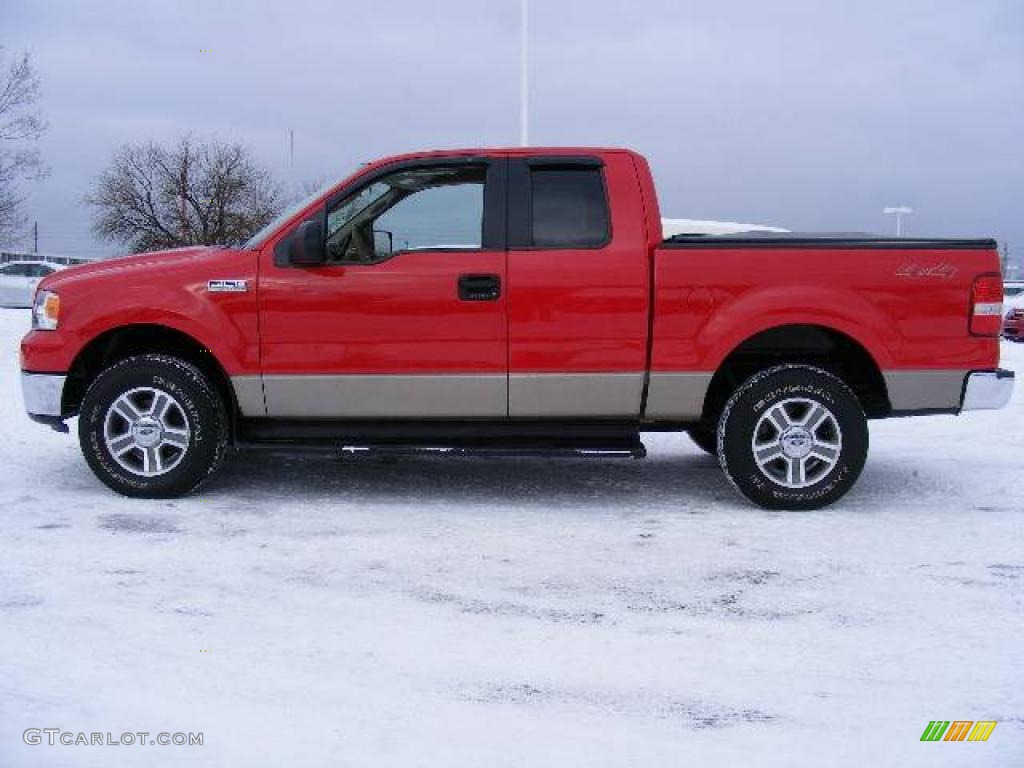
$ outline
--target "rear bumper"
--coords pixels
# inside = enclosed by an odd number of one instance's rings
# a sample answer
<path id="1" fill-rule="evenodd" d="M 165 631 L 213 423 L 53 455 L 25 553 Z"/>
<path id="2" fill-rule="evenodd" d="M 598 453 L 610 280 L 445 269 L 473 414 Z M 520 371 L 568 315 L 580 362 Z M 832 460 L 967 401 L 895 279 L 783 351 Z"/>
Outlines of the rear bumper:
<path id="1" fill-rule="evenodd" d="M 66 376 L 57 374 L 39 374 L 22 371 L 21 380 L 23 399 L 26 411 L 31 417 L 41 417 L 60 418 L 62 414 L 62 397 Z"/>
<path id="2" fill-rule="evenodd" d="M 970 373 L 966 378 L 960 411 L 1001 409 L 1007 405 L 1012 395 L 1015 381 L 1015 375 L 1013 371 L 1001 369 L 990 371 L 978 371 Z"/>

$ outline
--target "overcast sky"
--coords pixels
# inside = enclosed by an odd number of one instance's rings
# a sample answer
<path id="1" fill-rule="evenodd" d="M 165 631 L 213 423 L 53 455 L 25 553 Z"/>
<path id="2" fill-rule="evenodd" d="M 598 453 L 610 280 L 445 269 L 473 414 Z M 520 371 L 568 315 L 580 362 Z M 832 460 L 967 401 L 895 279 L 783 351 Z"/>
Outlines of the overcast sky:
<path id="1" fill-rule="evenodd" d="M 1024 3 L 1019 0 L 773 0 L 637 0 L 531 0 L 531 144 L 623 145 L 646 153 L 654 170 L 664 215 L 768 223 L 801 230 L 892 231 L 882 206 L 902 204 L 916 209 L 906 223 L 911 234 L 994 235 L 1024 256 Z M 43 80 L 42 107 L 51 127 L 41 146 L 53 174 L 30 189 L 28 216 L 40 224 L 40 251 L 92 255 L 113 250 L 92 239 L 82 196 L 122 142 L 152 139 L 171 141 L 186 131 L 244 141 L 285 183 L 346 174 L 360 162 L 396 152 L 437 147 L 510 145 L 518 142 L 519 0 L 421 0 L 241 2 L 1 0 L 0 41 L 10 54 L 28 49 Z M 296 131 L 294 170 L 289 166 L 288 129 Z"/>

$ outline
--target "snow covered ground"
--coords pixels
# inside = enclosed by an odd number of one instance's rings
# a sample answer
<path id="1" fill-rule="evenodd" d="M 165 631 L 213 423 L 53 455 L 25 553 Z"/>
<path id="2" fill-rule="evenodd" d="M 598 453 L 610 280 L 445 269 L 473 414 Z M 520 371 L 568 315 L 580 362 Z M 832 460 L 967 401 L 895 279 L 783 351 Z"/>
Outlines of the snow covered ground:
<path id="1" fill-rule="evenodd" d="M 869 463 L 857 487 L 841 504 L 816 513 L 767 513 L 734 495 L 716 465 L 679 435 L 650 435 L 648 460 L 405 459 L 239 456 L 192 499 L 144 502 L 116 497 L 91 476 L 73 439 L 32 424 L 22 413 L 15 347 L 28 322 L 27 311 L 6 310 L 0 321 L 0 766 L 206 765 L 211 766 L 706 766 L 1021 765 L 1024 751 L 1024 392 L 1003 412 L 874 422 Z M 23 730 L 52 727 L 74 732 L 203 732 L 204 746 L 24 746 Z M 920 743 L 920 735 L 930 719 L 999 720 L 988 743 Z M 1004 365 L 1024 372 L 1024 346 L 1004 345 Z"/>

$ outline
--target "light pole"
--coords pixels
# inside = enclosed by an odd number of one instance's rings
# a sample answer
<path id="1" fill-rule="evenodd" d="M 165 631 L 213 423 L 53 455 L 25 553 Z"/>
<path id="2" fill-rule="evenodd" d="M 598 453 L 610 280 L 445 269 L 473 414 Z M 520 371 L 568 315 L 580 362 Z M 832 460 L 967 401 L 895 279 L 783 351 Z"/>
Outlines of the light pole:
<path id="1" fill-rule="evenodd" d="M 890 215 L 895 215 L 896 219 L 896 237 L 902 237 L 902 217 L 913 213 L 912 208 L 904 206 L 897 206 L 895 207 L 887 207 L 883 208 L 883 214 Z"/>
<path id="2" fill-rule="evenodd" d="M 521 16 L 520 65 L 520 146 L 528 146 L 528 9 L 528 0 L 521 0 Z"/>

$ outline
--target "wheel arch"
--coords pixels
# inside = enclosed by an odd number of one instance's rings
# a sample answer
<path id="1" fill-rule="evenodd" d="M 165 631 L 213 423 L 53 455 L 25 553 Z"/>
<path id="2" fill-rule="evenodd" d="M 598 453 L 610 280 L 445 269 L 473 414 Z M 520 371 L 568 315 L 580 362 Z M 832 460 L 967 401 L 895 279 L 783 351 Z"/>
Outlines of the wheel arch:
<path id="1" fill-rule="evenodd" d="M 818 323 L 786 323 L 760 329 L 733 346 L 723 357 L 710 381 L 704 400 L 701 419 L 707 423 L 713 423 L 733 392 L 749 377 L 760 371 L 782 363 L 809 364 L 833 373 L 851 388 L 869 418 L 881 418 L 892 412 L 886 385 L 880 365 L 864 343 L 844 331 Z"/>
<path id="2" fill-rule="evenodd" d="M 192 363 L 209 378 L 223 401 L 233 427 L 238 411 L 237 399 L 231 380 L 224 367 L 210 348 L 184 331 L 157 323 L 140 323 L 115 327 L 100 333 L 83 346 L 74 359 L 69 369 L 62 397 L 62 412 L 72 414 L 77 412 L 87 389 L 99 374 L 111 365 L 135 355 L 150 353 L 167 354 Z"/>

